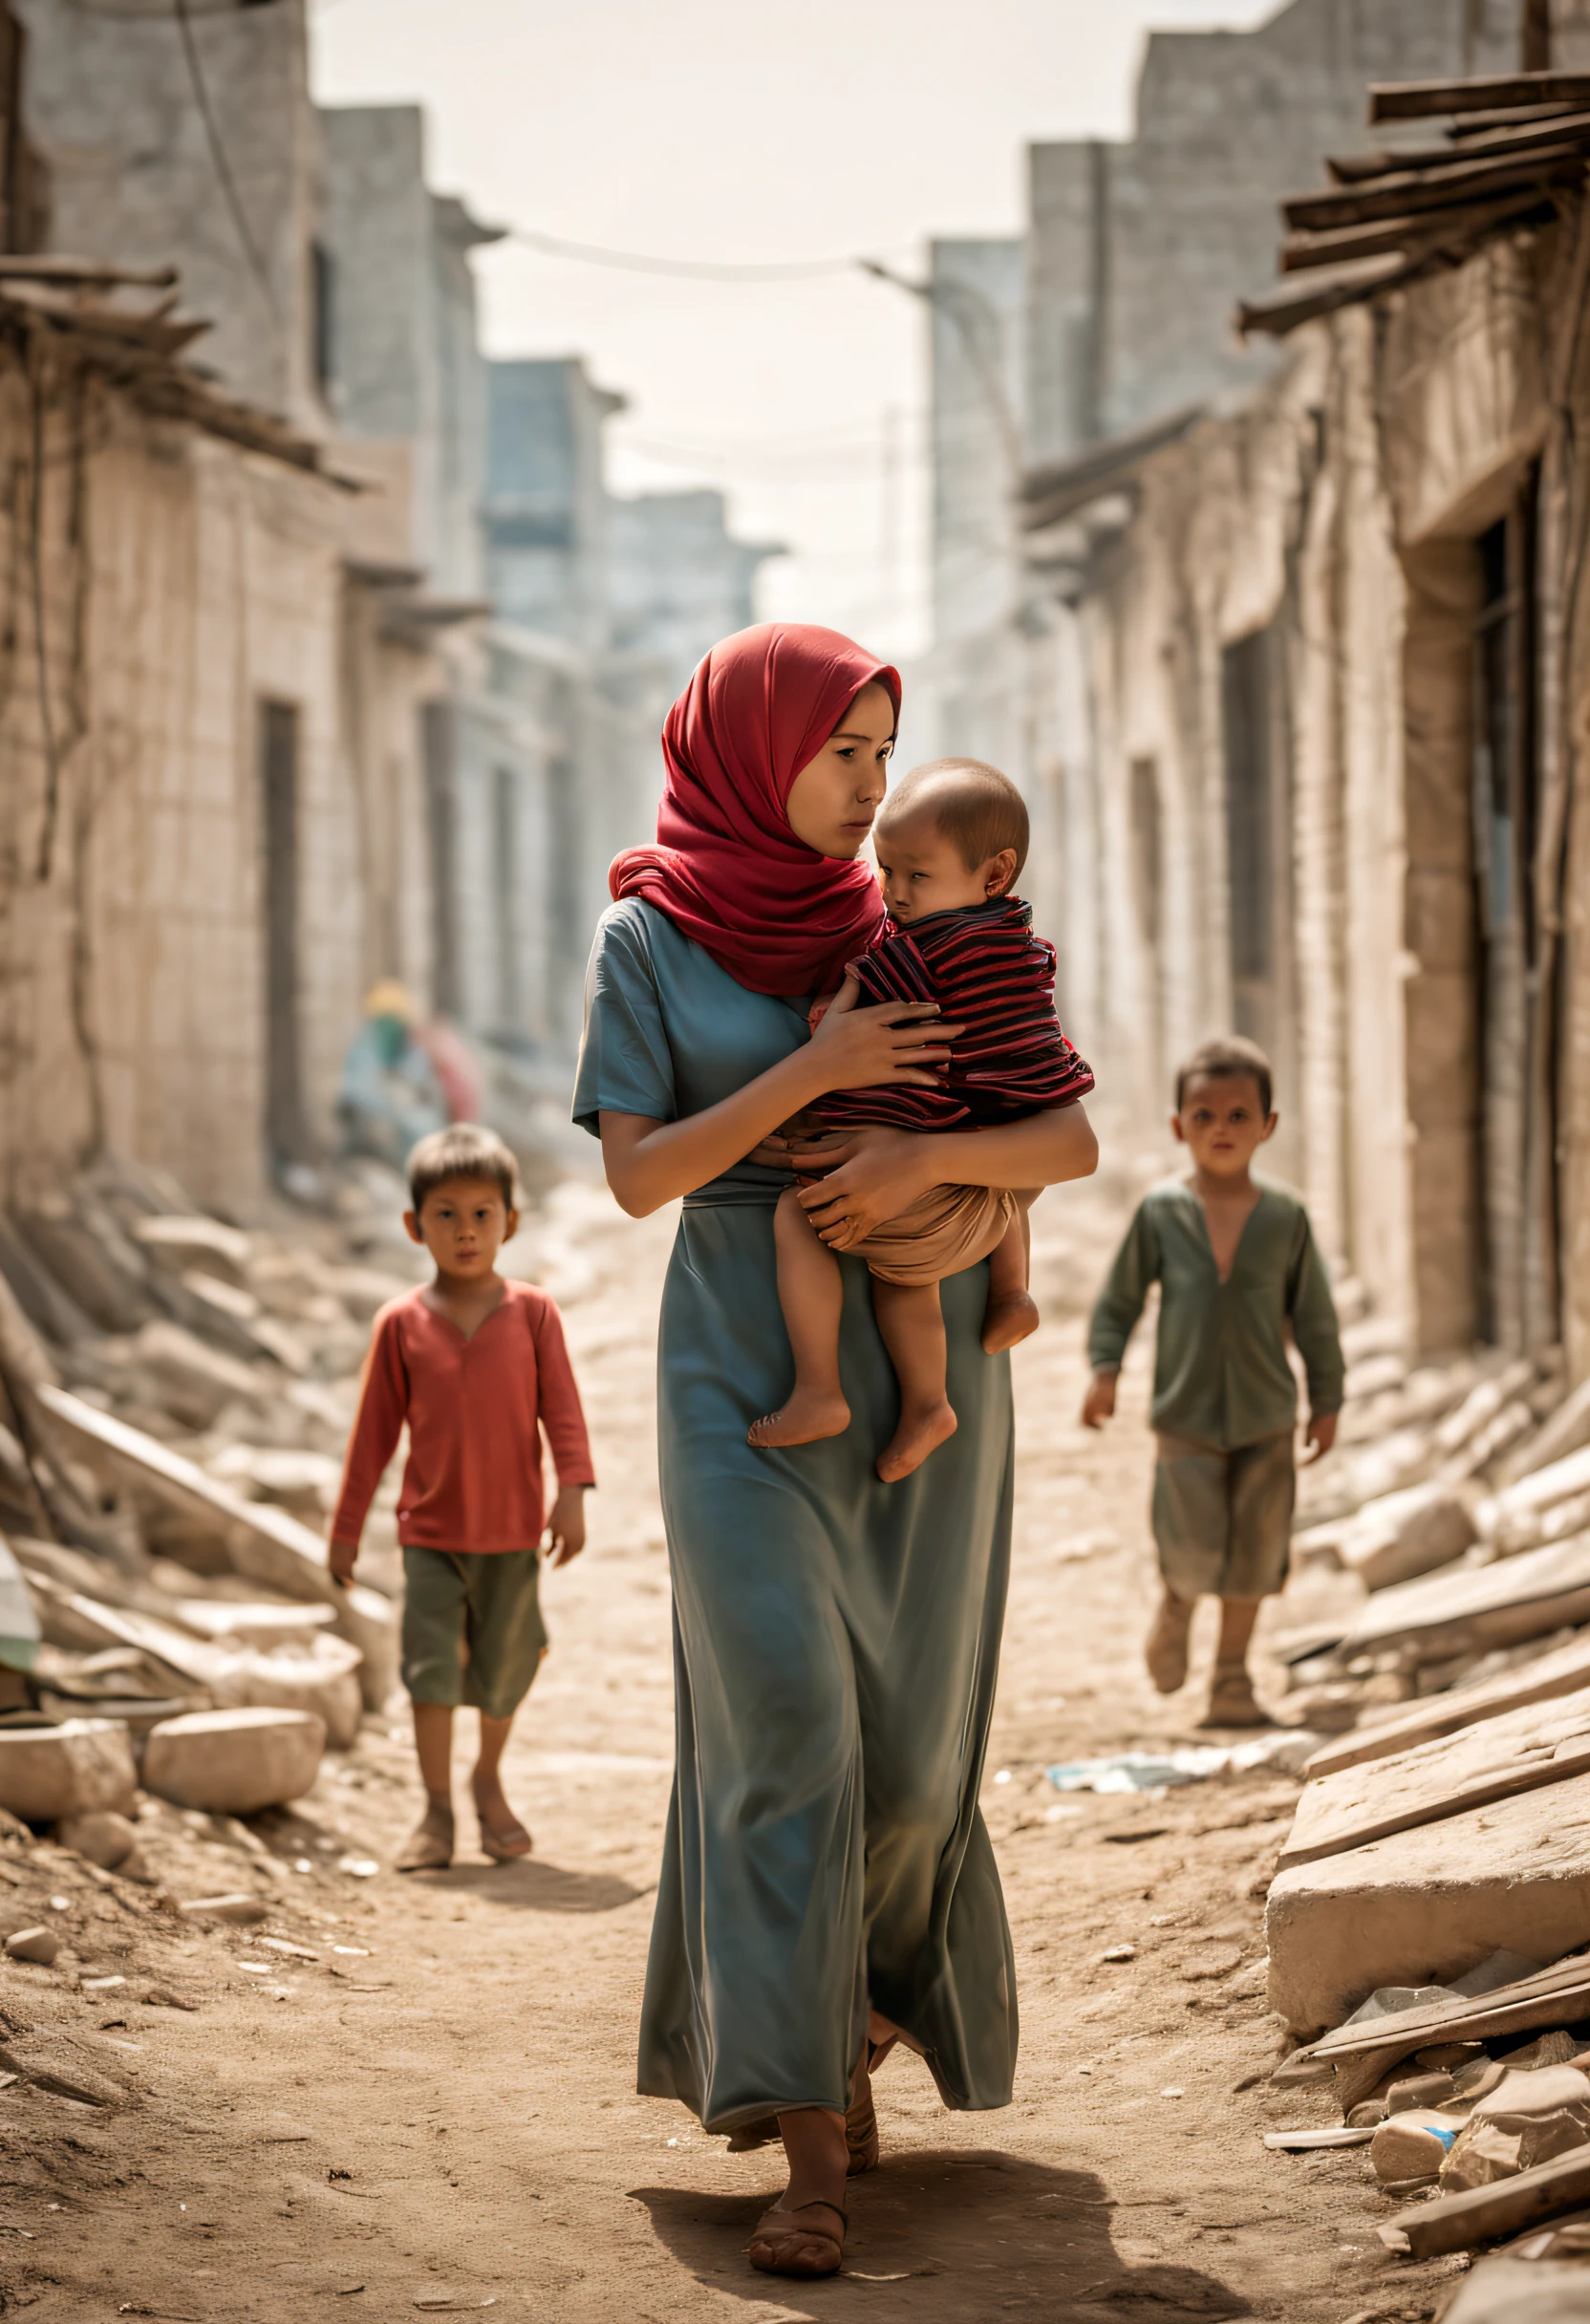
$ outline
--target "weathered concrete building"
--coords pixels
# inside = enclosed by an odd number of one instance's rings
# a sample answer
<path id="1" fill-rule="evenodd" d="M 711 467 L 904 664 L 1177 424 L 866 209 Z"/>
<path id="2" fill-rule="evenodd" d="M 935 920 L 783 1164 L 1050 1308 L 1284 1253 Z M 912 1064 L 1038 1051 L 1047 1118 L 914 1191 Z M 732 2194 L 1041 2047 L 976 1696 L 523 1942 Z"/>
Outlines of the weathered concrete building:
<path id="1" fill-rule="evenodd" d="M 1234 300 L 1271 271 L 1276 201 L 1312 179 L 1321 154 L 1357 140 L 1368 80 L 1481 72 L 1512 65 L 1517 54 L 1518 0 L 1401 0 L 1395 8 L 1364 9 L 1354 0 L 1295 0 L 1252 32 L 1151 32 L 1146 46 L 1131 139 L 1042 142 L 1028 148 L 1026 232 L 1006 242 L 935 242 L 929 275 L 934 453 L 934 647 L 913 679 L 932 710 L 923 747 L 988 757 L 1009 768 L 1038 807 L 1054 776 L 1043 690 L 1029 699 L 1018 674 L 1029 642 L 1048 626 L 1047 601 L 1016 549 L 1022 485 L 1118 437 L 1188 418 L 1216 397 L 1245 394 L 1274 366 L 1268 347 L 1240 344 L 1230 326 Z"/>
<path id="2" fill-rule="evenodd" d="M 1386 254 L 1321 290 L 1316 273 L 1267 309 L 1270 328 L 1323 305 L 1283 337 L 1278 369 L 1238 404 L 1107 445 L 1031 480 L 1033 570 L 1054 612 L 1034 678 L 1046 705 L 1067 908 L 1060 919 L 1068 1011 L 1107 1089 L 1146 1126 L 1164 1110 L 1170 1065 L 1200 1037 L 1235 1026 L 1273 1049 L 1286 1130 L 1275 1160 L 1304 1190 L 1326 1250 L 1423 1348 L 1484 1340 L 1537 1350 L 1563 1340 L 1576 1377 L 1590 1369 L 1590 951 L 1585 947 L 1590 848 L 1582 759 L 1590 741 L 1590 613 L 1580 585 L 1586 521 L 1578 443 L 1590 414 L 1582 324 L 1590 262 L 1581 142 L 1568 161 L 1525 118 L 1515 160 L 1486 212 L 1438 212 L 1446 179 L 1487 149 L 1425 143 L 1412 226 L 1386 226 L 1369 165 L 1294 215 L 1330 233 L 1360 213 Z"/>
<path id="3" fill-rule="evenodd" d="M 44 1078 L 9 1080 L 10 1168 L 52 1167 L 103 1134 L 175 1167 L 209 1198 L 244 1199 L 269 1171 L 335 1150 L 337 1069 L 371 983 L 393 977 L 469 1037 L 486 1066 L 487 1108 L 509 1133 L 528 1130 L 539 1100 L 568 1077 L 586 954 L 612 850 L 650 833 L 661 776 L 655 736 L 693 609 L 709 619 L 719 604 L 656 589 L 663 555 L 636 519 L 611 558 L 600 430 L 606 398 L 573 363 L 502 367 L 498 394 L 479 346 L 470 250 L 496 234 L 426 183 L 423 118 L 411 106 L 317 110 L 309 97 L 304 0 L 168 9 L 140 0 L 29 0 L 4 21 L 11 63 L 4 243 L 86 250 L 122 273 L 175 269 L 208 329 L 202 355 L 225 386 L 177 462 L 194 484 L 179 508 L 149 427 L 103 485 L 97 445 L 74 455 L 85 500 L 47 513 L 71 527 L 102 504 L 118 544 L 111 566 L 56 543 L 88 578 L 62 616 L 75 656 L 65 699 L 100 705 L 54 757 L 62 801 L 77 777 L 104 798 L 107 832 L 101 959 L 131 949 L 69 1071 L 57 994 L 14 1026 L 11 1054 Z M 199 327 L 161 321 L 157 334 L 170 408 L 187 411 L 172 359 Z M 549 446 L 546 418 L 500 392 L 528 379 L 562 398 L 564 427 Z M 746 619 L 755 558 L 725 536 L 719 505 L 718 571 L 738 577 Z M 17 891 L 17 914 L 49 957 L 47 902 Z M 105 743 L 101 710 L 123 740 L 115 786 L 91 770 Z M 156 594 L 124 603 L 143 537 Z M 213 449 L 240 434 L 268 452 L 267 470 Z M 97 372 L 85 354 L 83 375 L 125 387 L 126 364 Z M 133 327 L 104 311 L 94 346 Z M 114 709 L 123 686 L 160 714 Z M 78 424 L 51 401 L 45 432 Z"/>
<path id="4" fill-rule="evenodd" d="M 361 987 L 360 803 L 345 779 L 343 625 L 368 612 L 342 564 L 345 492 L 318 468 L 315 449 L 192 382 L 150 347 L 96 328 L 96 309 L 45 312 L 0 290 L 0 442 L 17 488 L 5 503 L 4 678 L 0 693 L 6 841 L 0 860 L 0 1173 L 7 1200 L 35 1198 L 102 1143 L 167 1164 L 206 1198 L 246 1200 L 264 1184 L 269 1151 L 290 1154 L 331 1118 L 342 1055 L 334 1027 L 355 1020 Z"/>

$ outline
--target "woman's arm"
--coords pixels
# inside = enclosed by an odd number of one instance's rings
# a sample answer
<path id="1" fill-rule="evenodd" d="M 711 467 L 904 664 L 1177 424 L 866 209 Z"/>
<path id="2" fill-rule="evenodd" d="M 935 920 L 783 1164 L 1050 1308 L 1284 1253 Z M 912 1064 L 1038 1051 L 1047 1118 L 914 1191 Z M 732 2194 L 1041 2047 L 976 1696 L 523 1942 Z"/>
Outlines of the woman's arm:
<path id="1" fill-rule="evenodd" d="M 832 1090 L 890 1083 L 937 1087 L 938 1075 L 928 1069 L 948 1061 L 950 1041 L 964 1027 L 940 1023 L 935 1003 L 890 1004 L 867 1009 L 831 1007 L 811 1041 L 714 1107 L 675 1122 L 603 1109 L 599 1121 L 607 1180 L 622 1209 L 638 1218 L 718 1176 L 746 1157 L 783 1123 Z"/>
<path id="2" fill-rule="evenodd" d="M 1037 1188 L 1089 1175 L 1098 1164 L 1097 1141 L 1080 1102 L 1003 1126 L 933 1135 L 867 1128 L 821 1155 L 825 1165 L 837 1155 L 839 1164 L 817 1183 L 802 1190 L 801 1198 L 824 1240 L 839 1250 L 850 1247 L 937 1184 Z"/>

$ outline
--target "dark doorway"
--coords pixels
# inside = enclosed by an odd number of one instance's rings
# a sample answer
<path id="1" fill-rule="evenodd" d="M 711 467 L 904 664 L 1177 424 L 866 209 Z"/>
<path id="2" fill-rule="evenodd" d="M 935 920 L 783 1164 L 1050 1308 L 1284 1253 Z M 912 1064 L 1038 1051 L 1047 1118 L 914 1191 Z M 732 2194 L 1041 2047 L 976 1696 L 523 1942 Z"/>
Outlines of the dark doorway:
<path id="1" fill-rule="evenodd" d="M 1272 1060 L 1279 1087 L 1293 1103 L 1293 912 L 1291 777 L 1282 632 L 1274 624 L 1235 642 L 1224 652 L 1222 676 L 1233 1030 L 1257 1043 Z"/>
<path id="2" fill-rule="evenodd" d="M 437 699 L 421 705 L 421 742 L 430 860 L 432 959 L 431 999 L 435 1013 L 454 1019 L 462 1015 L 462 972 L 459 941 L 457 821 L 454 722 L 451 703 Z"/>
<path id="3" fill-rule="evenodd" d="M 295 704 L 269 699 L 260 703 L 260 752 L 263 833 L 266 1035 L 266 1144 L 272 1160 L 281 1164 L 302 1157 L 305 1151 L 299 1014 L 298 926 L 299 893 L 299 711 Z"/>
<path id="4" fill-rule="evenodd" d="M 1555 997 L 1541 985 L 1532 871 L 1538 815 L 1538 754 L 1535 708 L 1536 659 L 1535 595 L 1536 474 L 1529 472 L 1504 518 L 1479 538 L 1484 602 L 1475 622 L 1472 789 L 1481 1096 L 1479 1136 L 1481 1329 L 1487 1339 L 1513 1350 L 1548 1345 L 1558 1337 L 1555 1113 L 1550 1075 L 1532 1076 L 1531 1057 L 1551 1053 L 1550 1028 L 1541 1022 Z"/>

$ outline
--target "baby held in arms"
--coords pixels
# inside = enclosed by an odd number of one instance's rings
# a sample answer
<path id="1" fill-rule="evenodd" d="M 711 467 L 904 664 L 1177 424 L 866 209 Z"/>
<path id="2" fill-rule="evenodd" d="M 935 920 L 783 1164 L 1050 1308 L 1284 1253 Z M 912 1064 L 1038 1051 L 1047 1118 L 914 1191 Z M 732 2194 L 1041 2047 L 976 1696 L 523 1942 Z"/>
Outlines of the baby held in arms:
<path id="1" fill-rule="evenodd" d="M 821 998 L 811 1012 L 814 1026 L 827 1007 L 936 1001 L 946 1022 L 963 1024 L 937 1088 L 893 1085 L 836 1093 L 815 1109 L 815 1127 L 824 1131 L 874 1124 L 928 1134 L 1004 1124 L 1081 1099 L 1094 1079 L 1059 1026 L 1054 1008 L 1055 948 L 1032 935 L 1030 909 L 1010 892 L 1026 857 L 1029 821 L 1021 797 L 1008 778 L 979 761 L 947 760 L 913 770 L 889 795 L 873 827 L 880 883 L 891 924 L 877 946 L 849 963 L 838 995 Z M 886 1483 L 909 1476 L 957 1427 L 947 1394 L 947 1345 L 938 1283 L 988 1258 L 992 1265 L 981 1344 L 989 1353 L 1011 1346 L 1037 1327 L 1037 1311 L 1028 1294 L 1025 1211 L 1034 1192 L 940 1184 L 851 1248 L 870 1269 L 875 1318 L 900 1386 L 901 1409 L 895 1435 L 875 1465 Z M 749 1429 L 749 1443 L 762 1448 L 796 1446 L 843 1433 L 851 1420 L 838 1367 L 843 1277 L 793 1187 L 781 1196 L 774 1218 L 779 1295 L 795 1362 L 795 1389 L 784 1406 Z"/>

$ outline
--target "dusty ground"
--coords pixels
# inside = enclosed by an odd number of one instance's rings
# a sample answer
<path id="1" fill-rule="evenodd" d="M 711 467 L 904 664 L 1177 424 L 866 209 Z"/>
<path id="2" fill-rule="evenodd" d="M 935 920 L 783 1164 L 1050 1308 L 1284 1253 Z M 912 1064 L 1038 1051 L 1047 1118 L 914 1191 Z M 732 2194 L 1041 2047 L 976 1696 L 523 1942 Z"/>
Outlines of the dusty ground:
<path id="1" fill-rule="evenodd" d="M 167 1817 L 164 1859 L 187 1897 L 269 1882 L 282 1901 L 266 1931 L 192 1927 L 124 1886 L 56 1862 L 65 1969 L 0 1969 L 0 2011 L 9 2022 L 86 2035 L 133 2102 L 97 2109 L 21 2082 L 0 2091 L 0 2311 L 57 2319 L 383 2317 L 470 2307 L 586 2324 L 612 2319 L 975 2319 L 997 2313 L 1176 2321 L 1252 2313 L 1300 2324 L 1435 2313 L 1454 2262 L 1414 2270 L 1384 2260 L 1372 2231 L 1390 2207 L 1368 2187 L 1363 2156 L 1272 2157 L 1259 2137 L 1321 2102 L 1264 2087 L 1278 2034 L 1262 2003 L 1262 1895 L 1296 1790 L 1272 1775 L 1209 1783 L 1160 1797 L 1061 1799 L 1042 1773 L 1050 1762 L 1186 1736 L 1198 1698 L 1156 1701 L 1136 1659 L 1151 1591 L 1141 1359 L 1107 1440 L 1080 1431 L 1081 1330 L 1075 1292 L 1097 1277 L 1121 1193 L 1090 1188 L 1042 1207 L 1037 1277 L 1048 1327 L 1018 1356 L 1021 1465 L 1014 1589 L 985 1806 L 1000 1855 L 1020 1969 L 1023 2034 L 1016 2104 L 999 2115 L 946 2116 L 917 2062 L 896 2055 L 878 2078 L 886 2166 L 854 2186 L 846 2275 L 807 2288 L 752 2275 L 741 2257 L 750 2224 L 779 2184 L 770 2156 L 731 2159 L 677 2108 L 633 2095 L 634 2036 L 672 1745 L 667 1573 L 653 1483 L 652 1335 L 671 1221 L 630 1225 L 592 1194 L 552 1284 L 564 1300 L 604 1475 L 588 1556 L 546 1589 L 555 1646 L 511 1755 L 512 1790 L 538 1836 L 535 1861 L 505 1869 L 472 1860 L 425 1882 L 338 1870 L 343 1855 L 388 1859 L 414 1810 L 405 1740 L 372 1730 L 295 1816 L 263 1819 L 252 1833 Z"/>

